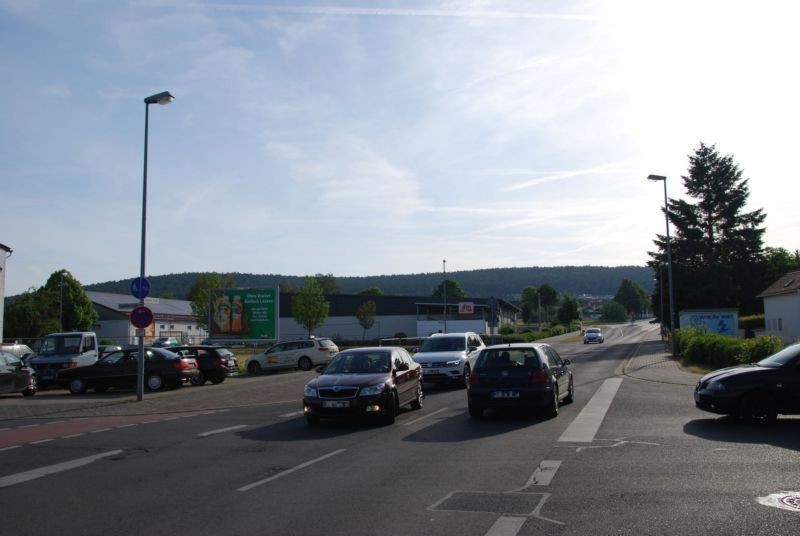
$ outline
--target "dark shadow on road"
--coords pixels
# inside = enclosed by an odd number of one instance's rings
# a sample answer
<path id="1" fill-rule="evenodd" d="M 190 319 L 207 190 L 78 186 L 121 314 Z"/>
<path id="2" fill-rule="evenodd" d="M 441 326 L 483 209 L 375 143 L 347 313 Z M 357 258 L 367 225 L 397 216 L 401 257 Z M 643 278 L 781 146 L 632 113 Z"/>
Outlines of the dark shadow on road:
<path id="1" fill-rule="evenodd" d="M 684 425 L 684 432 L 690 435 L 707 440 L 729 443 L 742 443 L 760 445 L 768 445 L 796 451 L 800 451 L 800 419 L 786 417 L 780 418 L 773 425 L 759 425 L 747 423 L 730 416 L 722 416 L 717 418 L 697 419 L 691 421 Z"/>
<path id="2" fill-rule="evenodd" d="M 531 427 L 549 420 L 538 415 L 529 410 L 487 410 L 482 418 L 471 418 L 466 411 L 455 416 L 444 419 L 431 424 L 403 438 L 403 441 L 434 443 L 454 443 L 502 435 L 524 428 Z"/>

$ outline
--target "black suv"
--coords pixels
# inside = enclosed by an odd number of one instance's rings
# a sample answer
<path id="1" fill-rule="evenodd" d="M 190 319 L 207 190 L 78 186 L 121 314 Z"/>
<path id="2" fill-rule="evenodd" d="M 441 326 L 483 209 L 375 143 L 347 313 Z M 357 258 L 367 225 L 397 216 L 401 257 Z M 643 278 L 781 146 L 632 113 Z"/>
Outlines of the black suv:
<path id="1" fill-rule="evenodd" d="M 226 377 L 239 375 L 238 362 L 236 355 L 226 348 L 218 346 L 200 345 L 184 345 L 168 348 L 168 350 L 182 356 L 193 356 L 197 361 L 200 372 L 199 376 L 190 380 L 193 385 L 204 385 L 206 381 L 210 381 L 214 384 L 218 384 L 224 381 Z"/>

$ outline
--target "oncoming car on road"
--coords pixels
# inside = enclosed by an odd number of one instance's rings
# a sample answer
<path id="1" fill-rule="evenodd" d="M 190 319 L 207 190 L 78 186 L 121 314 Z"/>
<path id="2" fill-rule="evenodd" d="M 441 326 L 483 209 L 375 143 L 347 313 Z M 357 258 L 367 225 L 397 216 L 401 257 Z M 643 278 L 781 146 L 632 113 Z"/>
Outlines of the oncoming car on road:
<path id="1" fill-rule="evenodd" d="M 473 360 L 485 346 L 480 336 L 472 332 L 462 333 L 438 333 L 432 335 L 425 340 L 417 352 L 413 356 L 414 361 L 420 364 L 422 368 L 424 381 L 428 383 L 445 383 L 465 386 L 468 382 Z"/>
<path id="2" fill-rule="evenodd" d="M 595 343 L 604 343 L 604 337 L 601 330 L 598 328 L 586 328 L 584 335 L 584 344 Z"/>
<path id="3" fill-rule="evenodd" d="M 321 375 L 305 384 L 303 395 L 303 410 L 309 425 L 315 425 L 323 418 L 374 416 L 389 424 L 394 423 L 397 414 L 402 406 L 409 405 L 414 409 L 421 409 L 424 395 L 420 366 L 412 360 L 407 351 L 401 347 L 373 347 L 347 350 L 339 353 L 323 370 L 320 366 Z"/>

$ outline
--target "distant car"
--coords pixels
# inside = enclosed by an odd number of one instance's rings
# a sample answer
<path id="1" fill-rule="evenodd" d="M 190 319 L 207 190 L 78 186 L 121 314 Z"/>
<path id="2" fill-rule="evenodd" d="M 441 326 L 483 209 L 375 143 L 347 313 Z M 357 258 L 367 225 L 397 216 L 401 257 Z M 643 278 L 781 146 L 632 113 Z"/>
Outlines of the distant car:
<path id="1" fill-rule="evenodd" d="M 28 345 L 17 343 L 2 343 L 0 346 L 0 351 L 5 351 L 15 355 L 18 358 L 27 365 L 27 360 L 31 357 L 35 355 L 35 353 Z"/>
<path id="2" fill-rule="evenodd" d="M 348 350 L 338 353 L 316 378 L 305 384 L 303 395 L 303 410 L 309 425 L 315 425 L 322 418 L 373 416 L 388 424 L 394 423 L 396 415 L 401 407 L 408 404 L 414 409 L 420 409 L 423 403 L 424 393 L 420 367 L 403 347 L 368 347 Z"/>
<path id="3" fill-rule="evenodd" d="M 315 366 L 326 364 L 339 352 L 338 346 L 329 338 L 315 338 L 279 342 L 264 352 L 254 355 L 247 359 L 245 366 L 249 374 L 258 374 L 266 370 L 297 368 L 306 371 L 310 370 Z"/>
<path id="4" fill-rule="evenodd" d="M 131 348 L 110 353 L 102 357 L 94 364 L 82 367 L 60 370 L 57 377 L 57 384 L 75 394 L 83 394 L 89 388 L 101 394 L 111 388 L 136 388 L 138 365 L 138 348 Z M 197 377 L 199 373 L 197 361 L 193 358 L 179 356 L 163 348 L 146 348 L 144 374 L 145 388 L 156 392 L 165 386 L 180 387 L 183 383 Z"/>
<path id="5" fill-rule="evenodd" d="M 466 386 L 469 380 L 472 364 L 479 351 L 486 346 L 478 334 L 471 332 L 461 333 L 436 333 L 425 339 L 418 351 L 413 355 L 413 359 L 421 365 L 425 383 L 448 383 Z"/>
<path id="6" fill-rule="evenodd" d="M 159 337 L 153 342 L 152 346 L 159 348 L 167 348 L 171 347 L 178 346 L 179 342 L 175 337 Z"/>
<path id="7" fill-rule="evenodd" d="M 584 333 L 584 344 L 595 343 L 604 343 L 604 337 L 601 330 L 598 328 L 587 328 Z"/>
<path id="8" fill-rule="evenodd" d="M 193 357 L 197 360 L 200 373 L 196 377 L 191 379 L 192 385 L 202 385 L 209 381 L 214 384 L 218 384 L 224 381 L 226 377 L 239 375 L 238 361 L 235 355 L 228 349 L 220 346 L 202 345 L 173 346 L 169 350 L 179 355 Z"/>
<path id="9" fill-rule="evenodd" d="M 102 344 L 98 346 L 98 350 L 101 356 L 110 353 L 110 352 L 122 350 L 122 347 L 117 345 L 102 345 Z"/>
<path id="10" fill-rule="evenodd" d="M 21 358 L 7 351 L 0 350 L 0 394 L 15 393 L 22 393 L 23 396 L 33 396 L 37 390 L 37 381 L 32 369 L 28 368 L 24 363 Z"/>
<path id="11" fill-rule="evenodd" d="M 574 398 L 574 381 L 570 360 L 561 358 L 552 346 L 542 343 L 515 343 L 487 347 L 481 351 L 475 362 L 467 392 L 469 415 L 474 418 L 481 418 L 486 409 L 520 408 L 525 410 L 542 411 L 549 417 L 558 416 L 560 403 L 571 403 Z"/>
<path id="12" fill-rule="evenodd" d="M 778 414 L 800 414 L 800 344 L 794 344 L 756 363 L 724 368 L 712 372 L 702 377 L 697 383 L 694 394 L 696 408 L 709 412 L 726 415 L 732 415 L 754 423 L 770 423 L 775 421 Z"/>

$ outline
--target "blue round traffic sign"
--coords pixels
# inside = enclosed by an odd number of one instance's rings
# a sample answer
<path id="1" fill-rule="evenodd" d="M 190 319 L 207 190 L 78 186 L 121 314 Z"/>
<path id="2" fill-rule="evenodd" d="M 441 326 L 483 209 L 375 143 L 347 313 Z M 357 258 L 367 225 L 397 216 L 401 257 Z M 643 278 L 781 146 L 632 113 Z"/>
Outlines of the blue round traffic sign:
<path id="1" fill-rule="evenodd" d="M 146 278 L 142 277 L 138 277 L 133 280 L 131 284 L 130 289 L 132 296 L 138 299 L 143 299 L 149 295 L 150 291 L 150 283 Z"/>
<path id="2" fill-rule="evenodd" d="M 132 310 L 130 317 L 131 324 L 136 328 L 143 329 L 149 326 L 154 320 L 153 313 L 147 306 L 138 306 Z"/>

